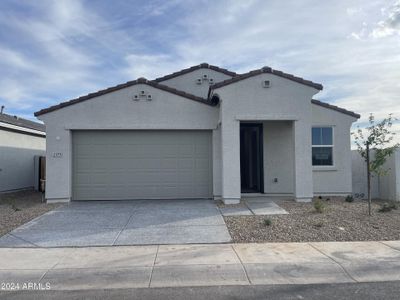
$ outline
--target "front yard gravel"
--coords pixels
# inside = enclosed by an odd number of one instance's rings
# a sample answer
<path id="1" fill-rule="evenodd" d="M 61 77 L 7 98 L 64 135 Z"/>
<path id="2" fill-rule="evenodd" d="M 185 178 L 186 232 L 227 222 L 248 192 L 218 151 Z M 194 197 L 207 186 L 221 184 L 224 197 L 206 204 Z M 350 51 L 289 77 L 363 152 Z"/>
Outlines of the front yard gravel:
<path id="1" fill-rule="evenodd" d="M 42 193 L 30 191 L 22 191 L 10 193 L 0 194 L 0 237 L 25 223 L 61 205 L 59 204 L 47 204 L 42 201 Z"/>
<path id="2" fill-rule="evenodd" d="M 373 210 L 373 214 L 370 218 L 367 211 L 368 207 L 366 201 L 357 200 L 351 203 L 345 202 L 343 198 L 336 197 L 329 200 L 325 199 L 321 200 L 325 206 L 325 211 L 322 213 L 316 213 L 312 203 L 297 203 L 292 200 L 273 201 L 290 213 L 286 215 L 256 216 L 228 216 L 224 218 L 230 233 L 234 242 L 238 243 L 253 242 L 296 242 L 331 241 L 357 241 L 380 240 L 400 240 L 400 209 L 384 213 L 378 212 L 381 202 L 374 201 L 372 205 Z M 267 227 L 264 223 L 265 219 L 271 219 L 271 225 Z"/>

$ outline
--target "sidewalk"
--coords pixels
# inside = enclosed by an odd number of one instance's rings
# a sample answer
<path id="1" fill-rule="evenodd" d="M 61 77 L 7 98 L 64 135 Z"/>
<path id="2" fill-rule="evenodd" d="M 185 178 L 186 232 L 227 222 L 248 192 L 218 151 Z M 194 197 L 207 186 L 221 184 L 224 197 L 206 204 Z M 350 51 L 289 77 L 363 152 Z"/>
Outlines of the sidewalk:
<path id="1" fill-rule="evenodd" d="M 0 249 L 0 283 L 48 283 L 52 290 L 64 290 L 120 288 L 165 287 L 237 285 L 280 284 L 305 284 L 386 281 L 400 280 L 400 240 L 390 242 L 345 242 L 299 243 L 233 244 L 137 246 L 76 248 L 4 248 Z"/>

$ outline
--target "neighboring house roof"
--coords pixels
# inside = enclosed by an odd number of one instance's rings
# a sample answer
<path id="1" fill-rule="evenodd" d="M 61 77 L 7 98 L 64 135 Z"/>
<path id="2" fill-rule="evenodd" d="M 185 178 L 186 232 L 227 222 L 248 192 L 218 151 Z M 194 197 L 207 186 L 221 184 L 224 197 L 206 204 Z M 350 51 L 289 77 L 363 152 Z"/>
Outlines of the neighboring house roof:
<path id="1" fill-rule="evenodd" d="M 333 105 L 314 99 L 312 99 L 311 102 L 312 103 L 316 105 L 322 106 L 322 107 L 334 110 L 341 113 L 357 118 L 357 119 L 361 117 L 360 114 L 341 108 L 337 106 Z"/>
<path id="2" fill-rule="evenodd" d="M 291 80 L 301 84 L 309 86 L 322 91 L 323 87 L 322 84 L 311 82 L 313 81 L 306 80 L 300 77 L 297 77 L 291 74 L 285 73 L 281 71 L 275 70 L 269 67 L 263 67 L 263 68 L 255 70 L 242 74 L 236 76 L 230 79 L 224 80 L 226 81 L 219 82 L 211 86 L 210 85 L 209 94 L 210 96 L 211 91 L 218 88 L 232 84 L 245 79 L 265 73 L 271 74 Z"/>
<path id="3" fill-rule="evenodd" d="M 25 128 L 31 129 L 43 132 L 47 131 L 46 130 L 45 125 L 43 124 L 32 121 L 22 118 L 15 116 L 9 115 L 1 112 L 0 117 L 0 122 L 9 124 L 20 127 Z"/>
<path id="4" fill-rule="evenodd" d="M 83 96 L 64 102 L 58 104 L 41 110 L 34 113 L 35 116 L 39 116 L 74 104 L 80 103 L 87 100 L 109 93 L 125 88 L 139 84 L 145 84 L 158 89 L 192 100 L 205 104 L 213 106 L 211 102 L 206 99 L 172 88 L 144 78 L 139 78 L 139 79 L 131 81 L 111 87 Z"/>
<path id="5" fill-rule="evenodd" d="M 160 82 L 174 78 L 191 72 L 197 70 L 204 68 L 214 70 L 214 71 L 222 73 L 226 75 L 234 77 L 237 76 L 237 73 L 228 70 L 223 68 L 217 67 L 219 66 L 210 65 L 207 63 L 201 63 L 201 64 L 184 69 L 164 76 L 155 79 L 154 81 L 156 82 Z"/>

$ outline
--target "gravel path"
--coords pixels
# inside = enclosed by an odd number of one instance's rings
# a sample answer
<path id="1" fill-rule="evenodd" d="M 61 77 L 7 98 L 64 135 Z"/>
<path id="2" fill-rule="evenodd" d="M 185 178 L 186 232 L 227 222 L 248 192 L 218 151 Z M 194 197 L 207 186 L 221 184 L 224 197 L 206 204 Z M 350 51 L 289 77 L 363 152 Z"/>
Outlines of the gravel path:
<path id="1" fill-rule="evenodd" d="M 293 201 L 274 201 L 290 213 L 286 215 L 256 216 L 240 216 L 224 217 L 230 233 L 234 242 L 240 243 L 249 242 L 300 242 L 323 241 L 357 241 L 380 240 L 400 240 L 400 209 L 394 210 L 390 212 L 383 213 L 377 212 L 380 207 L 380 203 L 373 203 L 373 215 L 369 217 L 367 211 L 367 201 L 355 201 L 351 203 L 345 202 L 343 198 L 337 197 L 329 200 L 325 199 L 321 200 L 325 205 L 325 211 L 322 213 L 316 213 L 312 203 L 297 203 Z M 264 225 L 264 219 L 271 219 L 271 226 Z"/>
<path id="2" fill-rule="evenodd" d="M 42 203 L 42 193 L 31 191 L 20 191 L 18 192 L 0 194 L 0 236 L 1 236 L 27 222 L 61 205 L 59 204 L 50 204 Z"/>

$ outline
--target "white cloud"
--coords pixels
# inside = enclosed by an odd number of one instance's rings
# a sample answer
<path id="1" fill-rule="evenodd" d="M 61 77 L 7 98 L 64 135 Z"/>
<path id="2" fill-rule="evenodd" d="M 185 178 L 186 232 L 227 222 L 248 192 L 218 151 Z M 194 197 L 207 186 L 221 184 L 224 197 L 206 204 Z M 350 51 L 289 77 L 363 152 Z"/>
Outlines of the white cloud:
<path id="1" fill-rule="evenodd" d="M 260 0 L 244 1 L 223 0 L 219 1 L 200 0 L 196 1 L 147 1 L 139 8 L 137 4 L 129 1 L 101 2 L 70 1 L 38 1 L 25 3 L 37 13 L 24 18 L 24 22 L 15 14 L 0 10 L 0 25 L 18 36 L 19 43 L 12 45 L 0 40 L 0 76 L 7 74 L 7 80 L 0 83 L 0 102 L 6 100 L 6 105 L 15 110 L 28 106 L 24 111 L 35 110 L 73 96 L 143 76 L 151 79 L 204 61 L 240 72 L 245 72 L 265 65 L 324 84 L 324 90 L 316 97 L 323 101 L 327 101 L 362 114 L 361 122 L 365 122 L 371 111 L 380 119 L 391 112 L 400 118 L 400 86 L 397 81 L 400 77 L 399 26 L 398 20 L 400 1 L 372 0 L 339 0 L 334 3 L 314 0 L 264 1 Z"/>
<path id="2" fill-rule="evenodd" d="M 81 48 L 75 39 L 94 39 L 98 29 L 106 23 L 101 18 L 92 13 L 85 10 L 80 1 L 71 0 L 67 1 L 51 1 L 29 2 L 30 9 L 37 11 L 37 15 L 29 16 L 21 22 L 19 14 L 0 13 L 0 25 L 13 31 L 16 36 L 17 44 L 24 40 L 22 47 L 9 46 L 0 41 L 0 66 L 4 67 L 0 73 L 8 78 L 0 82 L 0 102 L 10 110 L 24 110 L 28 109 L 35 110 L 47 105 L 49 101 L 53 103 L 78 94 L 85 90 L 88 92 L 99 87 L 99 80 L 100 76 L 96 77 L 94 71 L 99 64 L 96 57 L 84 43 Z M 58 96 L 64 93 L 69 96 Z"/>
<path id="3" fill-rule="evenodd" d="M 350 16 L 354 16 L 358 14 L 363 13 L 363 11 L 361 7 L 350 7 L 346 9 L 346 13 Z"/>
<path id="4" fill-rule="evenodd" d="M 376 26 L 371 33 L 371 36 L 375 38 L 381 38 L 393 35 L 400 35 L 400 1 L 396 1 L 395 3 L 388 8 L 382 8 L 381 12 L 385 18 L 385 19 L 378 22 Z"/>

